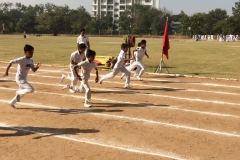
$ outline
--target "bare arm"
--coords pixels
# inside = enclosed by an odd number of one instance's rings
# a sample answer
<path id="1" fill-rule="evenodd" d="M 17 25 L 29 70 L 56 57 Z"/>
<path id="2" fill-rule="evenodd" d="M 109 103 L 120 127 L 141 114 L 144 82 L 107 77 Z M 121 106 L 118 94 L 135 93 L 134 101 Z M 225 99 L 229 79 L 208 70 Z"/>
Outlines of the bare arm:
<path id="1" fill-rule="evenodd" d="M 33 72 L 36 72 L 39 68 L 41 66 L 41 62 L 38 62 L 36 66 L 35 68 L 34 66 Z"/>
<path id="2" fill-rule="evenodd" d="M 148 58 L 150 58 L 148 54 L 147 53 L 146 51 L 145 54 L 147 57 Z"/>
<path id="3" fill-rule="evenodd" d="M 75 65 L 79 64 L 77 63 L 72 60 L 71 63 L 71 64 Z"/>
<path id="4" fill-rule="evenodd" d="M 79 74 L 78 75 L 77 69 L 79 66 L 78 65 L 74 65 L 73 68 L 74 71 L 80 81 L 82 80 Z"/>
<path id="5" fill-rule="evenodd" d="M 3 77 L 4 77 L 8 76 L 8 72 L 10 68 L 12 65 L 10 62 L 9 65 L 8 65 L 6 70 L 4 74 L 3 73 Z"/>
<path id="6" fill-rule="evenodd" d="M 132 57 L 133 60 L 136 60 L 136 58 L 134 54 L 135 51 L 138 51 L 136 49 L 131 52 L 133 52 Z"/>
<path id="7" fill-rule="evenodd" d="M 99 80 L 98 70 L 99 69 L 95 68 L 96 73 L 96 77 L 95 82 L 97 83 Z"/>
<path id="8" fill-rule="evenodd" d="M 87 42 L 88 49 L 90 49 L 90 44 L 91 43 Z"/>

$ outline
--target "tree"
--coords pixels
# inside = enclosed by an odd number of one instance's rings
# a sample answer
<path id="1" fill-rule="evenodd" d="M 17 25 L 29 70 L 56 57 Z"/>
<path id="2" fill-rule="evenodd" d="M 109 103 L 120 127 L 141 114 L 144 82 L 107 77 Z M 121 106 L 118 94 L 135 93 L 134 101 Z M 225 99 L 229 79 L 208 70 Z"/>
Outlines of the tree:
<path id="1" fill-rule="evenodd" d="M 229 21 L 230 21 L 229 23 L 233 22 L 232 23 L 232 25 L 233 25 L 235 29 L 234 29 L 233 33 L 238 34 L 240 33 L 240 0 L 237 2 L 235 2 L 235 7 L 232 7 L 233 17 L 231 17 Z"/>
<path id="2" fill-rule="evenodd" d="M 204 25 L 204 18 L 206 14 L 204 13 L 197 13 L 193 15 L 190 17 L 191 27 L 191 29 L 193 34 L 204 34 L 204 29 L 203 31 Z"/>
<path id="3" fill-rule="evenodd" d="M 70 21 L 71 30 L 70 32 L 75 34 L 79 34 L 81 29 L 84 28 L 87 30 L 91 30 L 91 24 L 90 27 L 86 27 L 90 25 L 88 25 L 91 21 L 91 16 L 86 10 L 83 6 L 78 7 L 76 10 L 71 10 L 70 15 L 69 13 Z"/>
<path id="4" fill-rule="evenodd" d="M 52 5 L 48 3 L 46 6 L 48 7 L 47 11 L 44 14 L 37 16 L 36 21 L 37 25 L 36 26 L 37 31 L 40 32 L 48 30 L 50 30 L 52 31 L 54 36 L 56 36 L 60 33 L 67 33 L 70 27 L 70 23 L 69 16 L 70 10 L 68 6 L 61 7 L 61 6 Z"/>
<path id="5" fill-rule="evenodd" d="M 19 22 L 18 22 L 16 26 L 16 30 L 19 32 L 21 32 L 25 31 L 29 33 L 34 33 L 36 31 L 35 27 L 36 23 L 35 25 L 36 13 L 34 7 L 33 8 L 30 4 L 27 8 L 26 12 L 24 13 L 23 13 L 22 17 Z"/>
<path id="6" fill-rule="evenodd" d="M 206 34 L 216 34 L 213 29 L 216 23 L 219 23 L 217 22 L 222 21 L 226 19 L 227 18 L 228 18 L 227 12 L 228 11 L 224 10 L 218 8 L 214 10 L 212 10 L 207 14 L 206 15 L 204 19 L 204 25 L 203 32 Z"/>

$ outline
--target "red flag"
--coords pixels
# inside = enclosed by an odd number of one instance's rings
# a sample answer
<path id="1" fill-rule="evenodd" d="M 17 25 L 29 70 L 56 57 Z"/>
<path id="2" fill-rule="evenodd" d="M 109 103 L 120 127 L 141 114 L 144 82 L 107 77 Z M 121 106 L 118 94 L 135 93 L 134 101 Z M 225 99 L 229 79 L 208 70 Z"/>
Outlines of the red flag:
<path id="1" fill-rule="evenodd" d="M 168 20 L 167 18 L 164 32 L 163 44 L 162 45 L 163 47 L 162 52 L 166 57 L 168 60 L 168 51 L 170 48 L 169 42 L 168 31 L 169 29 Z"/>

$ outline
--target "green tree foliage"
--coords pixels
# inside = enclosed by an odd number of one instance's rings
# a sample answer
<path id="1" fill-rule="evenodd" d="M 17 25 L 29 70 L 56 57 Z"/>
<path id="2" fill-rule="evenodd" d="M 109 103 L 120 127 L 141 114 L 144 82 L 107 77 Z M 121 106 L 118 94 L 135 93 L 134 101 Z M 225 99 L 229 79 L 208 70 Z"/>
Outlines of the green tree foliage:
<path id="1" fill-rule="evenodd" d="M 127 10 L 120 16 L 119 21 L 119 29 L 125 31 L 125 32 L 129 32 L 137 34 L 156 34 L 163 33 L 163 31 L 167 17 L 171 17 L 171 12 L 170 12 L 166 9 L 158 10 L 149 6 L 139 5 L 141 4 L 137 4 L 132 6 L 129 10 Z"/>
<path id="2" fill-rule="evenodd" d="M 120 16 L 117 21 L 113 19 L 112 14 L 105 13 L 107 14 L 99 18 L 95 17 L 91 17 L 90 13 L 87 12 L 85 8 L 81 6 L 76 9 L 70 9 L 67 5 L 63 6 L 58 6 L 52 3 L 40 4 L 33 6 L 26 6 L 20 3 L 14 4 L 10 2 L 0 3 L 0 30 L 2 30 L 3 23 L 6 31 L 13 32 L 21 32 L 25 31 L 28 33 L 51 33 L 55 35 L 62 33 L 78 34 L 81 29 L 85 28 L 88 33 L 97 34 L 101 32 L 110 33 L 114 30 L 119 30 L 123 34 L 129 33 L 138 34 L 162 35 L 164 30 L 166 20 L 168 16 L 169 25 L 172 21 L 182 23 L 172 28 L 170 26 L 170 34 L 176 32 L 183 35 L 202 34 L 240 34 L 240 0 L 237 1 L 232 8 L 233 15 L 228 17 L 226 10 L 224 10 L 217 8 L 207 13 L 196 13 L 190 16 L 181 11 L 178 15 L 172 15 L 172 13 L 165 8 L 159 10 L 146 5 L 137 4 L 127 8 Z"/>
<path id="3" fill-rule="evenodd" d="M 81 6 L 79 7 L 75 10 L 71 10 L 69 16 L 70 23 L 71 27 L 71 29 L 70 33 L 79 34 L 81 29 L 83 28 L 87 28 L 85 29 L 89 30 L 92 28 L 86 26 L 88 25 L 86 24 L 90 23 L 91 19 L 91 15 L 88 13 L 84 7 Z"/>
<path id="4" fill-rule="evenodd" d="M 52 31 L 55 36 L 60 33 L 67 33 L 70 29 L 70 21 L 69 17 L 70 13 L 70 10 L 68 6 L 57 6 L 53 4 L 49 4 L 49 3 L 45 5 L 46 7 L 46 11 L 45 13 L 38 16 L 37 15 L 36 21 L 37 23 L 36 28 L 38 32 L 41 32 L 49 30 Z"/>
<path id="5" fill-rule="evenodd" d="M 21 32 L 33 33 L 36 31 L 34 27 L 35 27 L 35 23 L 36 15 L 35 8 L 30 5 L 27 9 L 25 13 L 23 13 L 23 15 L 17 23 L 16 26 L 16 31 Z"/>
<path id="6" fill-rule="evenodd" d="M 233 18 L 234 19 L 230 19 L 230 24 L 231 22 L 234 23 L 234 32 L 233 30 L 234 34 L 239 34 L 240 32 L 240 0 L 237 2 L 235 2 L 235 6 L 233 8 L 232 6 Z"/>
<path id="7" fill-rule="evenodd" d="M 214 30 L 214 26 L 218 23 L 227 19 L 228 17 L 227 12 L 228 11 L 224 10 L 218 8 L 216 9 L 211 11 L 205 16 L 204 23 L 204 30 L 203 28 L 204 33 L 215 34 L 221 34 L 217 32 L 214 32 L 217 30 Z"/>

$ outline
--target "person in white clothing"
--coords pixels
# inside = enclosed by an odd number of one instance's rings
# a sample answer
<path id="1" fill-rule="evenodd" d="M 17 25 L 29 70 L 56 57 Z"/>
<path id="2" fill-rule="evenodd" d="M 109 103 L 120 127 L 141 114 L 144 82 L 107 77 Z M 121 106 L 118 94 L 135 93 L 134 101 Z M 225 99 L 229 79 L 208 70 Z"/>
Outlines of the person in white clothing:
<path id="1" fill-rule="evenodd" d="M 102 84 L 103 80 L 108 79 L 110 79 L 116 76 L 120 71 L 124 73 L 125 73 L 126 77 L 126 80 L 124 88 L 131 88 L 130 83 L 130 72 L 126 69 L 124 63 L 125 65 L 125 61 L 129 61 L 129 59 L 126 59 L 126 53 L 128 49 L 128 45 L 124 43 L 121 46 L 121 50 L 117 59 L 117 61 L 115 65 L 114 66 L 113 71 L 108 74 L 102 76 L 100 80 L 100 84 Z"/>
<path id="2" fill-rule="evenodd" d="M 95 56 L 96 56 L 96 52 L 92 50 L 89 49 L 87 52 L 86 56 L 87 58 L 86 60 L 79 63 L 73 67 L 74 69 L 74 71 L 78 78 L 81 82 L 81 86 L 83 86 L 86 92 L 85 95 L 85 101 L 84 106 L 87 107 L 91 107 L 91 105 L 89 104 L 91 97 L 91 90 L 89 86 L 88 81 L 90 77 L 90 75 L 91 71 L 94 67 L 96 72 L 96 77 L 95 82 L 97 83 L 99 79 L 98 75 L 98 71 L 96 62 L 94 62 Z M 81 67 L 81 77 L 78 73 L 78 68 Z"/>
<path id="3" fill-rule="evenodd" d="M 135 66 L 134 70 L 136 68 L 136 70 L 134 76 L 135 77 L 137 77 L 141 69 L 139 65 L 137 65 L 137 68 Z M 132 69 L 132 65 L 134 64 L 135 60 L 133 59 L 131 60 L 130 61 L 130 65 L 125 68 L 129 71 L 132 71 L 129 69 Z M 136 51 L 133 53 L 136 58 L 137 55 L 137 51 Z M 125 76 L 125 75 L 126 74 L 122 73 L 121 79 Z M 141 42 L 139 42 L 138 45 L 139 48 L 141 46 Z"/>
<path id="4" fill-rule="evenodd" d="M 70 65 L 69 67 L 71 72 L 71 76 L 63 74 L 62 73 L 61 84 L 66 77 L 67 79 L 71 80 L 71 85 L 66 85 L 66 86 L 62 88 L 64 89 L 69 88 L 69 90 L 71 93 L 75 93 L 78 90 L 76 86 L 78 79 L 78 78 L 74 71 L 72 67 L 75 65 L 76 65 L 80 62 L 86 59 L 85 54 L 86 45 L 82 43 L 78 45 L 78 50 L 72 53 L 70 57 Z M 79 91 L 80 90 L 82 89 L 80 85 Z M 79 68 L 77 70 L 79 73 Z"/>
<path id="5" fill-rule="evenodd" d="M 90 44 L 88 36 L 85 34 L 85 29 L 81 29 L 79 37 L 77 39 L 77 48 L 79 44 L 84 43 L 87 47 L 85 51 L 85 55 L 86 57 L 87 50 L 90 49 Z"/>
<path id="6" fill-rule="evenodd" d="M 136 61 L 132 64 L 130 69 L 129 69 L 130 71 L 134 69 L 137 65 L 138 66 L 141 68 L 139 72 L 139 73 L 136 78 L 141 81 L 142 81 L 142 78 L 141 77 L 144 72 L 146 68 L 146 67 L 142 60 L 144 59 L 142 58 L 146 55 L 148 59 L 149 57 L 146 51 L 146 40 L 142 40 L 141 42 L 141 46 L 139 47 L 136 48 L 138 49 L 134 50 L 133 49 L 133 53 L 135 52 L 136 50 L 136 56 L 133 54 L 133 59 Z"/>
<path id="7" fill-rule="evenodd" d="M 34 47 L 30 45 L 26 44 L 24 47 L 24 50 L 25 56 L 15 59 L 11 60 L 8 65 L 6 70 L 3 76 L 4 77 L 9 75 L 8 72 L 12 64 L 18 64 L 17 71 L 15 79 L 17 83 L 19 86 L 19 90 L 16 91 L 16 96 L 8 103 L 12 108 L 17 109 L 15 105 L 15 103 L 20 102 L 20 100 L 25 94 L 34 92 L 34 88 L 27 82 L 27 79 L 28 73 L 30 69 L 34 72 L 38 70 L 38 69 L 41 65 L 41 62 L 37 63 L 36 67 L 35 68 L 34 63 L 32 58 L 34 51 Z"/>

